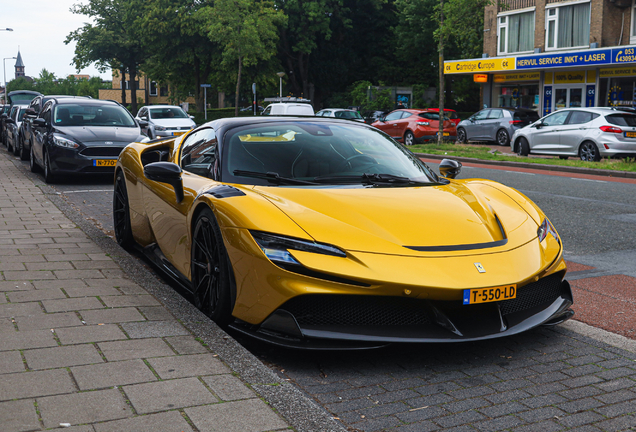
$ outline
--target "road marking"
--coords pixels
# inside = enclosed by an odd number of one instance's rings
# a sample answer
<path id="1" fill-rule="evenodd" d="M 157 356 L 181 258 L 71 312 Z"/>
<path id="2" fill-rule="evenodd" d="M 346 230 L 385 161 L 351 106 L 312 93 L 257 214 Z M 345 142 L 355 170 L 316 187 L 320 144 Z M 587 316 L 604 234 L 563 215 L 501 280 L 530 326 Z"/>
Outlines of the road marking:
<path id="1" fill-rule="evenodd" d="M 81 190 L 71 191 L 57 192 L 57 194 L 71 194 L 75 193 L 100 192 L 113 192 L 113 189 L 109 189 L 105 190 Z"/>
<path id="2" fill-rule="evenodd" d="M 517 174 L 530 175 L 534 176 L 536 174 L 534 173 L 525 172 L 519 171 L 503 171 L 507 173 Z"/>
<path id="3" fill-rule="evenodd" d="M 572 177 L 569 179 L 575 180 L 586 181 L 591 182 L 606 183 L 608 182 L 604 181 L 592 179 L 580 178 Z"/>

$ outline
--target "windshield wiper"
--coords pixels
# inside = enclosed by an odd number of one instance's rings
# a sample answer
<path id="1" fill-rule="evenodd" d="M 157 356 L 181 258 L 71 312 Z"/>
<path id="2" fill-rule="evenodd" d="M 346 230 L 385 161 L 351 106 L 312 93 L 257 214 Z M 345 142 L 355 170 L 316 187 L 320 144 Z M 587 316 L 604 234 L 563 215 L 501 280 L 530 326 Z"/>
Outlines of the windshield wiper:
<path id="1" fill-rule="evenodd" d="M 323 176 L 315 177 L 313 180 L 320 183 L 329 182 L 358 183 L 377 186 L 404 185 L 430 185 L 435 183 L 431 181 L 419 181 L 406 177 L 389 174 L 365 173 L 361 175 L 351 176 L 342 175 L 340 176 Z"/>
<path id="2" fill-rule="evenodd" d="M 267 172 L 267 173 L 251 171 L 243 170 L 234 170 L 233 173 L 236 176 L 250 177 L 257 178 L 265 179 L 271 182 L 278 184 L 297 184 L 314 185 L 318 183 L 293 178 L 281 177 L 278 173 L 274 172 Z"/>

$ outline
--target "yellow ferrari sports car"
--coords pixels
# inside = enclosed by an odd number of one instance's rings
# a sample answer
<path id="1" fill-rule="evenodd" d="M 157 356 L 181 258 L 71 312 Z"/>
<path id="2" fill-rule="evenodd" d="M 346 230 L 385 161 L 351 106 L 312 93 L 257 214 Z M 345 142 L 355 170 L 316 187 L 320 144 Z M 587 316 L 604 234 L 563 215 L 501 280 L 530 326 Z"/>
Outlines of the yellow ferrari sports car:
<path id="1" fill-rule="evenodd" d="M 364 124 L 330 118 L 254 117 L 215 120 L 184 135 L 158 141 L 129 144 L 119 157 L 115 171 L 114 222 L 117 241 L 126 248 L 138 248 L 177 283 L 186 288 L 194 304 L 221 325 L 278 345 L 307 348 L 365 347 L 390 343 L 471 341 L 512 335 L 540 325 L 559 324 L 572 316 L 572 294 L 567 280 L 561 238 L 544 213 L 531 200 L 512 188 L 484 179 L 455 180 L 461 169 L 459 161 L 443 160 L 438 175 L 406 148 L 382 132 Z"/>

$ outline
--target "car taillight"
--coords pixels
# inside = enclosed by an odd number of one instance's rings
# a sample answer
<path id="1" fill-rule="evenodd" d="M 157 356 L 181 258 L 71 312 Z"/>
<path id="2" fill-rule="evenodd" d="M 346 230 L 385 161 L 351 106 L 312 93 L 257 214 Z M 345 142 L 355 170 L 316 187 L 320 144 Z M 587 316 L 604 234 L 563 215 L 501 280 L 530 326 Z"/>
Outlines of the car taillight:
<path id="1" fill-rule="evenodd" d="M 512 125 L 520 125 L 524 122 L 521 120 L 513 120 L 508 122 Z"/>
<path id="2" fill-rule="evenodd" d="M 600 128 L 603 132 L 614 133 L 619 133 L 619 134 L 623 133 L 622 129 L 617 127 L 604 125 L 605 126 L 600 126 Z"/>
<path id="3" fill-rule="evenodd" d="M 415 123 L 418 125 L 421 126 L 429 126 L 429 122 L 420 121 Z"/>

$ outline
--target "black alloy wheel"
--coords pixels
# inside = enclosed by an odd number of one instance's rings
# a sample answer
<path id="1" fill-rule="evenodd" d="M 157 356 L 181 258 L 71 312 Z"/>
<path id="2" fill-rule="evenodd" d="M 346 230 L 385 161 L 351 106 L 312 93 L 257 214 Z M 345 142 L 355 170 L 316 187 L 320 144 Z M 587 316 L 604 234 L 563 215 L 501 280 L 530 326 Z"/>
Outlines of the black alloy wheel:
<path id="1" fill-rule="evenodd" d="M 47 184 L 50 184 L 55 182 L 55 176 L 52 172 L 48 151 L 45 150 L 43 156 L 43 161 L 44 165 L 43 169 L 44 173 L 44 179 Z"/>
<path id="2" fill-rule="evenodd" d="M 457 131 L 457 142 L 463 144 L 467 142 L 467 137 L 466 132 L 464 128 L 458 128 Z"/>
<path id="3" fill-rule="evenodd" d="M 579 156 L 582 161 L 591 161 L 598 162 L 601 158 L 600 153 L 596 144 L 590 141 L 586 141 L 581 144 L 579 151 Z"/>
<path id="4" fill-rule="evenodd" d="M 135 243 L 133 238 L 130 217 L 130 210 L 125 179 L 122 171 L 118 171 L 115 181 L 113 200 L 113 221 L 116 240 L 120 246 L 126 249 L 130 249 Z"/>
<path id="5" fill-rule="evenodd" d="M 406 146 L 410 146 L 414 144 L 414 136 L 413 132 L 407 130 L 404 136 L 404 143 Z"/>
<path id="6" fill-rule="evenodd" d="M 510 141 L 509 135 L 507 131 L 503 129 L 500 129 L 497 133 L 497 143 L 501 146 L 505 146 L 509 145 Z"/>
<path id="7" fill-rule="evenodd" d="M 528 156 L 530 150 L 529 148 L 529 144 L 526 138 L 522 137 L 519 140 L 517 149 L 517 153 L 521 156 Z"/>
<path id="8" fill-rule="evenodd" d="M 30 149 L 30 156 L 29 160 L 30 170 L 32 173 L 36 173 L 40 171 L 40 168 L 37 163 L 35 159 L 33 144 Z"/>
<path id="9" fill-rule="evenodd" d="M 229 262 L 219 227 L 213 212 L 207 207 L 199 214 L 194 225 L 191 249 L 191 275 L 193 295 L 193 301 L 196 307 L 203 312 L 219 325 L 223 326 L 231 322 L 230 297 Z"/>

